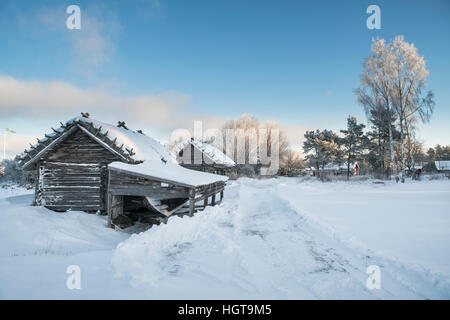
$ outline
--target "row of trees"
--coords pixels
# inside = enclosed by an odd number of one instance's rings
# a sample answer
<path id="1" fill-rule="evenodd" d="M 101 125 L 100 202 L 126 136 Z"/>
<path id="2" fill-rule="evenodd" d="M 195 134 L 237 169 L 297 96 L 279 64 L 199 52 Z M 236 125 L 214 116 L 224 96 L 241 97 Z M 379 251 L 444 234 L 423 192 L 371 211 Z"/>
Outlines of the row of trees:
<path id="1" fill-rule="evenodd" d="M 349 116 L 347 120 L 347 129 L 341 130 L 339 135 L 330 130 L 325 130 L 307 131 L 304 136 L 305 140 L 303 146 L 303 150 L 309 165 L 324 171 L 326 165 L 333 163 L 339 165 L 345 163 L 347 166 L 347 177 L 350 176 L 351 169 L 350 164 L 358 162 L 365 172 L 374 174 L 380 176 L 389 177 L 392 165 L 390 161 L 389 144 L 389 137 L 387 128 L 384 128 L 383 134 L 379 134 L 379 127 L 372 126 L 372 130 L 364 132 L 365 125 L 357 122 L 355 117 Z M 436 169 L 433 162 L 441 160 L 450 160 L 450 146 L 442 146 L 438 145 L 434 148 L 429 148 L 425 154 L 423 144 L 412 137 L 407 137 L 404 142 L 405 157 L 404 172 L 413 173 L 416 164 L 425 165 L 426 171 L 433 171 Z M 393 127 L 394 153 L 394 159 L 400 159 L 402 158 L 401 136 L 396 127 Z M 402 169 L 402 162 L 397 160 L 394 166 Z"/>
<path id="2" fill-rule="evenodd" d="M 415 137 L 418 122 L 428 123 L 435 107 L 434 94 L 430 91 L 424 92 L 428 71 L 426 70 L 424 58 L 418 54 L 417 50 L 413 44 L 405 42 L 402 36 L 397 36 L 392 42 L 386 43 L 384 39 L 377 39 L 372 41 L 371 52 L 363 64 L 363 72 L 361 76 L 361 85 L 355 92 L 359 104 L 363 106 L 369 123 L 368 133 L 364 133 L 365 125 L 357 123 L 355 117 L 349 117 L 347 121 L 347 130 L 341 130 L 342 138 L 329 130 L 308 131 L 305 135 L 305 140 L 303 148 L 307 159 L 317 167 L 326 165 L 331 162 L 347 162 L 347 176 L 350 171 L 350 163 L 357 161 L 362 161 L 374 172 L 389 176 L 393 174 L 396 180 L 404 182 L 407 172 L 412 172 L 416 163 L 437 158 L 441 159 L 445 158 L 445 153 L 441 147 L 438 157 L 432 148 L 428 152 L 428 158 L 423 152 L 423 146 Z"/>
<path id="3" fill-rule="evenodd" d="M 303 144 L 303 150 L 306 155 L 306 158 L 318 171 L 321 167 L 323 172 L 326 165 L 330 163 L 334 163 L 339 164 L 346 163 L 347 167 L 347 179 L 350 175 L 350 164 L 354 162 L 363 160 L 364 151 L 370 148 L 370 141 L 368 137 L 364 132 L 365 125 L 358 123 L 355 117 L 349 116 L 347 120 L 347 129 L 341 131 L 341 136 L 330 130 L 325 130 L 307 131 L 304 135 L 305 140 Z"/>
<path id="4" fill-rule="evenodd" d="M 444 146 L 442 146 L 438 144 L 433 148 L 429 148 L 426 153 L 427 154 L 422 156 L 429 162 L 432 162 L 440 160 L 450 160 L 450 145 Z"/>

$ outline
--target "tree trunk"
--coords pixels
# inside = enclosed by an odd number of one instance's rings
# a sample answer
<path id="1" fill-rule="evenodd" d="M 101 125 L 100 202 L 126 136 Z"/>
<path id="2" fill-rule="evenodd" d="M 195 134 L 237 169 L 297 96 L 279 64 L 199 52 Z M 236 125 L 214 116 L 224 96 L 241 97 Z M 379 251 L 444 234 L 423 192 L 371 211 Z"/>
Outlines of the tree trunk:
<path id="1" fill-rule="evenodd" d="M 394 149 L 394 145 L 392 133 L 392 127 L 390 123 L 389 126 L 389 137 L 390 153 L 392 166 L 393 174 L 395 179 L 398 179 L 397 172 L 397 170 L 395 160 Z"/>
<path id="2" fill-rule="evenodd" d="M 411 168 L 410 168 L 415 174 L 415 161 L 413 152 L 411 142 L 411 138 L 408 124 L 405 120 L 405 128 L 408 139 L 408 145 L 410 160 L 410 164 Z"/>
<path id="3" fill-rule="evenodd" d="M 319 167 L 319 163 L 317 160 L 316 164 L 317 176 L 318 180 L 320 178 L 319 175 L 319 170 L 320 172 Z"/>
<path id="4" fill-rule="evenodd" d="M 404 140 L 404 135 L 403 116 L 400 116 L 400 123 L 401 149 L 401 182 L 404 183 L 405 179 L 405 159 Z"/>
<path id="5" fill-rule="evenodd" d="M 349 180 L 350 172 L 350 156 L 348 157 L 347 166 L 347 180 Z"/>

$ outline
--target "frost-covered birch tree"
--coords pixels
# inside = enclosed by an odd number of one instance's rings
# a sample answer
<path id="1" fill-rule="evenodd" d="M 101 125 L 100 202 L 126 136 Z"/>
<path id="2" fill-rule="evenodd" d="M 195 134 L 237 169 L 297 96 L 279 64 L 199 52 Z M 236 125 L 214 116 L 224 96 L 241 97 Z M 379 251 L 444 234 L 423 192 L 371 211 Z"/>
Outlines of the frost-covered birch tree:
<path id="1" fill-rule="evenodd" d="M 358 101 L 364 108 L 368 116 L 372 110 L 386 109 L 387 114 L 391 114 L 393 103 L 391 98 L 394 78 L 393 73 L 394 58 L 384 39 L 376 39 L 372 40 L 371 53 L 365 60 L 363 64 L 363 71 L 360 82 L 361 86 L 355 90 Z M 393 129 L 391 123 L 388 124 L 390 154 L 393 174 L 397 179 L 397 172 L 394 149 Z"/>
<path id="2" fill-rule="evenodd" d="M 426 79 L 428 72 L 425 67 L 425 61 L 423 57 L 418 55 L 417 48 L 412 44 L 404 41 L 403 36 L 397 36 L 388 46 L 388 51 L 392 58 L 392 80 L 393 86 L 391 92 L 391 99 L 393 108 L 397 114 L 399 123 L 401 144 L 401 174 L 402 182 L 404 182 L 406 165 L 405 162 L 405 134 L 412 130 L 407 126 L 415 120 L 412 118 L 418 114 L 423 122 L 428 122 L 433 111 L 434 105 L 433 93 L 430 91 L 424 96 L 422 96 L 422 91 L 426 84 Z M 408 139 L 409 149 L 411 145 L 410 135 L 408 135 Z"/>

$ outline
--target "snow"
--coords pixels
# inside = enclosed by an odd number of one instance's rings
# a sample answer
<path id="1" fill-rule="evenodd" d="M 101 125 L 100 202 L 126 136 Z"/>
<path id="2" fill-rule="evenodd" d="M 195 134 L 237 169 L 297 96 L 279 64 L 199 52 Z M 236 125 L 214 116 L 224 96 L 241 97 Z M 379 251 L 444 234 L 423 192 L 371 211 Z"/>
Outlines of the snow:
<path id="1" fill-rule="evenodd" d="M 170 163 L 163 164 L 159 161 L 145 161 L 144 163 L 135 165 L 121 162 L 114 162 L 109 165 L 109 167 L 132 173 L 148 176 L 150 178 L 154 178 L 176 183 L 191 187 L 195 187 L 209 184 L 221 181 L 227 181 L 229 177 L 220 175 L 213 174 L 187 169 L 179 165 Z"/>
<path id="2" fill-rule="evenodd" d="M 376 184 L 370 182 L 335 182 L 325 183 L 297 178 L 280 178 L 262 180 L 242 179 L 228 183 L 223 203 L 189 217 L 171 217 L 168 222 L 138 234 L 131 234 L 106 228 L 105 217 L 78 212 L 56 213 L 41 207 L 28 206 L 32 199 L 31 191 L 0 189 L 0 298 L 110 299 L 114 298 L 149 299 L 347 299 L 450 299 L 450 256 L 447 251 L 450 244 L 450 180 Z M 66 285 L 66 267 L 76 264 L 81 268 L 82 290 L 67 290 Z M 381 270 L 381 290 L 369 290 L 366 286 L 368 265 L 378 265 Z"/>

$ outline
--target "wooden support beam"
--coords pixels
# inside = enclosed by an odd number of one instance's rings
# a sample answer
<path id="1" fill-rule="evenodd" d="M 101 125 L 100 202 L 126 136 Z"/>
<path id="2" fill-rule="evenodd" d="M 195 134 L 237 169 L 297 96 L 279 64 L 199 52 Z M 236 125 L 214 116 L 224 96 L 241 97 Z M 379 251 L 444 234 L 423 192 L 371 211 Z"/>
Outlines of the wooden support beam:
<path id="1" fill-rule="evenodd" d="M 211 202 L 212 206 L 214 206 L 216 201 L 215 200 L 215 196 L 217 195 L 213 194 L 212 197 L 212 204 Z"/>
<path id="2" fill-rule="evenodd" d="M 208 198 L 206 198 L 205 197 L 204 202 L 203 208 L 207 208 L 206 207 L 208 204 Z"/>
<path id="3" fill-rule="evenodd" d="M 194 189 L 191 189 L 189 192 L 189 216 L 193 216 L 193 215 L 195 211 L 195 193 Z"/>
<path id="4" fill-rule="evenodd" d="M 223 189 L 220 193 L 220 201 L 224 200 L 223 199 L 224 193 Z"/>
<path id="5" fill-rule="evenodd" d="M 112 194 L 108 192 L 108 201 L 107 210 L 108 218 L 107 223 L 108 227 L 113 227 L 113 223 L 112 221 L 120 215 L 123 214 L 124 200 L 123 196 L 117 196 Z"/>
<path id="6" fill-rule="evenodd" d="M 108 192 L 107 195 L 107 227 L 112 228 L 111 209 L 111 200 L 112 196 L 111 193 Z"/>

